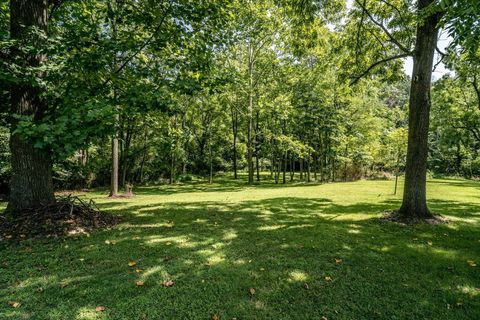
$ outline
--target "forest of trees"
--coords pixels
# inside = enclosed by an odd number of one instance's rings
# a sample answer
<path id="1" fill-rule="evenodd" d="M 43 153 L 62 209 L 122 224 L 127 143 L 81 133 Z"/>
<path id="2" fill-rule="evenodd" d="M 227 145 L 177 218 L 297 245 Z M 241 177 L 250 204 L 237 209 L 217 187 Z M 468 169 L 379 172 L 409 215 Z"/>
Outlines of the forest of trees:
<path id="1" fill-rule="evenodd" d="M 422 217 L 430 215 L 426 204 L 425 184 L 427 175 L 456 175 L 470 178 L 480 176 L 480 97 L 479 4 L 468 0 L 288 1 L 84 0 L 80 1 L 4 0 L 0 2 L 0 113 L 0 192 L 9 195 L 8 211 L 14 213 L 54 200 L 54 190 L 110 186 L 113 197 L 125 186 L 186 181 L 200 175 L 211 181 L 221 172 L 249 183 L 268 178 L 279 184 L 302 180 L 308 182 L 350 181 L 365 178 L 390 178 L 405 173 L 405 191 L 401 214 Z M 432 72 L 442 63 L 451 71 L 431 82 Z M 407 57 L 413 57 L 413 73 L 407 76 L 403 67 Z M 437 43 L 440 34 L 451 42 L 445 49 L 439 49 Z"/>

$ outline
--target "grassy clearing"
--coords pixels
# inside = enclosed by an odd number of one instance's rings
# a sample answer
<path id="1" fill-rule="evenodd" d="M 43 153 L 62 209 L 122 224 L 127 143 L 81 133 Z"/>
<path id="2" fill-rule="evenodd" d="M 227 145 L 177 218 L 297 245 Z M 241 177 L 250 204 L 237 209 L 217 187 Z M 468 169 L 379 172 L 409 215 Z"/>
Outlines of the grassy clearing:
<path id="1" fill-rule="evenodd" d="M 370 319 L 480 319 L 480 271 L 472 263 L 480 264 L 480 183 L 462 180 L 431 180 L 428 189 L 431 209 L 448 217 L 453 221 L 449 225 L 405 227 L 378 220 L 379 212 L 399 207 L 400 197 L 391 195 L 393 187 L 392 181 L 365 181 L 319 185 L 295 184 L 284 186 L 265 183 L 249 188 L 241 182 L 226 180 L 214 184 L 194 183 L 185 185 L 148 187 L 136 189 L 136 198 L 109 200 L 103 192 L 90 193 L 84 196 L 95 198 L 104 210 L 124 215 L 124 222 L 114 230 L 103 231 L 87 237 L 0 244 L 0 319 L 211 319 L 215 313 L 222 319 Z M 176 281 L 172 288 L 161 285 L 166 280 Z M 7 301 L 19 301 L 21 306 L 14 309 Z M 136 267 L 128 267 L 129 260 L 136 260 Z M 96 306 L 105 306 L 105 312 L 95 311 Z M 135 285 L 138 280 L 144 281 L 144 286 Z M 253 297 L 249 292 L 250 288 L 256 289 Z"/>

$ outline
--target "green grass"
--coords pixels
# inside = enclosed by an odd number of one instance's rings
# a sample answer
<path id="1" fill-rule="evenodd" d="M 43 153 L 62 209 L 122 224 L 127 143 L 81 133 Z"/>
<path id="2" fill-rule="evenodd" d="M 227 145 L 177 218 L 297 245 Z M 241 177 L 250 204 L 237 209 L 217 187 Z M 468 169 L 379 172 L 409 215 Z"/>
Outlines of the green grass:
<path id="1" fill-rule="evenodd" d="M 138 188 L 134 199 L 110 200 L 101 191 L 85 195 L 95 199 L 104 210 L 125 216 L 124 221 L 115 229 L 98 232 L 87 237 L 0 243 L 0 319 L 211 319 L 214 313 L 225 319 L 376 319 L 480 319 L 480 267 L 471 267 L 467 261 L 472 260 L 480 265 L 480 183 L 463 180 L 433 180 L 427 185 L 430 209 L 450 217 L 451 223 L 447 225 L 406 227 L 379 220 L 382 211 L 399 207 L 401 196 L 392 196 L 393 181 L 362 181 L 350 183 L 274 185 L 268 182 L 248 188 L 243 182 L 224 181 L 210 185 L 202 183 Z M 133 259 L 144 272 L 138 273 L 127 264 Z M 177 283 L 172 287 L 163 287 L 162 282 L 171 279 Z M 8 301 L 21 302 L 20 308 L 10 307 Z M 95 312 L 96 306 L 105 306 L 105 312 Z M 138 280 L 144 280 L 145 286 L 135 286 Z M 334 258 L 340 258 L 344 261 L 337 265 Z M 249 288 L 255 288 L 255 295 L 250 295 Z"/>

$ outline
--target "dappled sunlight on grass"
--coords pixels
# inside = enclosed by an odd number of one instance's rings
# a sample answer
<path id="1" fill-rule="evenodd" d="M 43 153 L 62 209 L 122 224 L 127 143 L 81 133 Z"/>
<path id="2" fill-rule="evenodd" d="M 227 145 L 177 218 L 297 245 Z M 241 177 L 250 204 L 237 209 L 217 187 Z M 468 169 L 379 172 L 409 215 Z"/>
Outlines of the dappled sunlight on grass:
<path id="1" fill-rule="evenodd" d="M 136 197 L 129 199 L 108 199 L 104 193 L 88 193 L 81 196 L 94 198 L 103 210 L 124 216 L 123 222 L 114 230 L 102 231 L 87 237 L 0 244 L 0 282 L 7 285 L 0 288 L 0 314 L 7 319 L 137 319 L 144 313 L 146 319 L 209 319 L 216 312 L 224 319 L 294 319 L 298 318 L 363 319 L 476 319 L 480 308 L 479 296 L 480 278 L 478 267 L 473 267 L 466 261 L 480 260 L 480 183 L 466 181 L 436 180 L 428 185 L 429 194 L 435 194 L 430 203 L 431 210 L 451 217 L 448 225 L 407 227 L 379 220 L 382 211 L 398 208 L 402 197 L 391 195 L 394 184 L 390 181 L 364 181 L 330 184 L 294 184 L 283 187 L 268 183 L 250 187 L 241 182 L 145 187 L 135 188 Z M 9 306 L 7 301 L 20 301 L 23 305 L 17 310 Z M 166 280 L 176 281 L 173 286 L 167 287 L 162 284 Z M 105 312 L 95 312 L 97 305 L 105 305 Z M 133 268 L 128 265 L 131 259 L 137 263 Z M 143 286 L 135 285 L 138 280 L 145 281 Z M 255 288 L 255 294 L 248 293 L 251 288 Z"/>
<path id="2" fill-rule="evenodd" d="M 303 272 L 298 270 L 294 270 L 289 273 L 289 281 L 302 282 L 304 282 L 308 280 L 308 275 Z"/>

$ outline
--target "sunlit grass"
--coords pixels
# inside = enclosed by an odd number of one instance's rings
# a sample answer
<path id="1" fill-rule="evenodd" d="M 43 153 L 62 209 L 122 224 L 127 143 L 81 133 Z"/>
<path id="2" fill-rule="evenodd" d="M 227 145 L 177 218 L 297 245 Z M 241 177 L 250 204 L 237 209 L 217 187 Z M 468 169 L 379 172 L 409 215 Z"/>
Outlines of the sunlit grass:
<path id="1" fill-rule="evenodd" d="M 393 196 L 393 181 L 363 181 L 331 184 L 295 183 L 284 186 L 266 182 L 251 187 L 240 181 L 223 178 L 212 184 L 204 183 L 136 188 L 134 198 L 110 200 L 104 191 L 85 193 L 80 196 L 94 199 L 103 210 L 124 216 L 124 221 L 114 229 L 98 232 L 87 237 L 0 243 L 0 319 L 211 319 L 215 313 L 223 319 L 378 319 L 480 319 L 480 303 L 480 264 L 480 183 L 463 180 L 431 180 L 428 185 L 429 206 L 432 210 L 448 217 L 452 222 L 446 225 L 406 227 L 379 220 L 382 211 L 398 208 L 402 193 Z M 20 301 L 21 307 L 13 308 L 8 301 Z M 105 306 L 105 312 L 95 311 L 97 306 Z M 172 287 L 163 284 L 170 280 L 176 282 Z M 136 281 L 144 281 L 144 286 L 137 286 Z M 135 266 L 127 265 L 133 259 Z"/>

